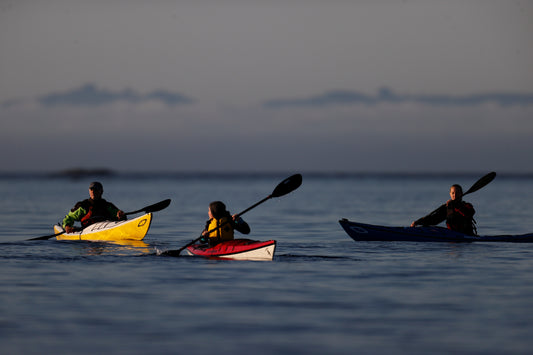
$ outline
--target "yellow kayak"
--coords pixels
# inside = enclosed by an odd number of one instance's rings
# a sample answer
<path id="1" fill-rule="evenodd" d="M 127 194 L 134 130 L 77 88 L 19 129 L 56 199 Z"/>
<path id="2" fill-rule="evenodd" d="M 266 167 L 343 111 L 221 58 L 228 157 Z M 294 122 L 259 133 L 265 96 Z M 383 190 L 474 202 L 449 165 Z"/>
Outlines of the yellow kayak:
<path id="1" fill-rule="evenodd" d="M 152 217 L 152 213 L 148 213 L 133 219 L 122 221 L 107 221 L 95 223 L 87 227 L 80 231 L 72 233 L 65 233 L 61 225 L 54 225 L 54 233 L 64 233 L 55 237 L 58 240 L 76 240 L 97 241 L 101 241 L 142 240 L 146 235 L 151 224 Z"/>

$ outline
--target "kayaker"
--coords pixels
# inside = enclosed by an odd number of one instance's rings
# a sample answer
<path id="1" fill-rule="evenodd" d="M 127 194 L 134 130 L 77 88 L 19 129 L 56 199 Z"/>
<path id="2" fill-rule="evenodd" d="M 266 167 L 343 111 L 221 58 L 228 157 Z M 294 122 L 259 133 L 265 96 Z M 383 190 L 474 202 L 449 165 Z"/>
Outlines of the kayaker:
<path id="1" fill-rule="evenodd" d="M 434 211 L 426 216 L 412 222 L 411 227 L 422 225 L 436 225 L 446 220 L 447 227 L 452 230 L 468 235 L 476 235 L 475 221 L 473 217 L 475 212 L 473 205 L 462 200 L 463 192 L 461 185 L 456 184 L 451 186 L 450 191 L 450 195 L 451 199 Z"/>
<path id="2" fill-rule="evenodd" d="M 80 229 L 74 227 L 74 221 L 80 221 L 83 228 L 84 228 L 94 223 L 106 220 L 116 221 L 119 220 L 125 220 L 126 216 L 124 212 L 111 203 L 102 198 L 103 190 L 103 185 L 99 182 L 96 181 L 89 184 L 89 194 L 90 198 L 78 202 L 64 218 L 62 224 L 63 227 L 68 234 Z"/>
<path id="3" fill-rule="evenodd" d="M 242 218 L 235 214 L 233 216 L 227 211 L 224 203 L 220 201 L 214 201 L 210 203 L 208 212 L 209 218 L 202 234 L 203 236 L 200 242 L 208 243 L 212 246 L 224 241 L 234 240 L 234 230 L 236 230 L 243 234 L 250 234 L 250 227 Z"/>

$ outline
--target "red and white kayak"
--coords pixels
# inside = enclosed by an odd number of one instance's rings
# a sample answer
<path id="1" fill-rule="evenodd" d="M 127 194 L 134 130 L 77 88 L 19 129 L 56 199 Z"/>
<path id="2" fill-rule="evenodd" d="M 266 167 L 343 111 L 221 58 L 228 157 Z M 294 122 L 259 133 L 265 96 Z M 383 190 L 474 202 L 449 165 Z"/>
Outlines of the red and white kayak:
<path id="1" fill-rule="evenodd" d="M 276 241 L 272 240 L 266 241 L 256 241 L 248 239 L 237 239 L 224 242 L 210 248 L 207 244 L 194 244 L 186 248 L 187 254 L 195 256 L 201 256 L 211 258 L 225 258 L 239 260 L 272 260 L 275 252 Z"/>

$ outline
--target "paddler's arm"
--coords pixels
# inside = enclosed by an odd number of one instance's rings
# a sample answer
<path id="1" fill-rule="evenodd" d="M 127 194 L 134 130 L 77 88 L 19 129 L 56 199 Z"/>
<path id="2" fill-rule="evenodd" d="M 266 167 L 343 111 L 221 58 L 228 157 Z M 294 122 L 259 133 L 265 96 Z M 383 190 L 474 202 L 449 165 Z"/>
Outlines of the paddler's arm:
<path id="1" fill-rule="evenodd" d="M 446 204 L 443 204 L 437 209 L 431 213 L 413 222 L 412 221 L 411 227 L 413 227 L 421 225 L 426 226 L 433 225 L 437 225 L 442 222 L 446 219 L 447 209 L 447 208 Z"/>
<path id="2" fill-rule="evenodd" d="M 66 232 L 69 233 L 73 230 L 73 226 L 75 221 L 80 221 L 86 214 L 87 213 L 83 207 L 79 207 L 79 208 L 73 211 L 71 211 L 65 216 L 63 220 L 62 225 Z"/>
<path id="3" fill-rule="evenodd" d="M 243 234 L 249 234 L 251 230 L 249 226 L 242 218 L 237 215 L 233 215 L 232 217 L 234 222 L 234 226 L 235 230 L 236 230 Z"/>
<path id="4" fill-rule="evenodd" d="M 123 220 L 127 219 L 126 216 L 126 215 L 123 211 L 119 209 L 113 204 L 109 202 L 108 203 L 107 207 L 109 215 L 112 216 L 118 220 Z"/>

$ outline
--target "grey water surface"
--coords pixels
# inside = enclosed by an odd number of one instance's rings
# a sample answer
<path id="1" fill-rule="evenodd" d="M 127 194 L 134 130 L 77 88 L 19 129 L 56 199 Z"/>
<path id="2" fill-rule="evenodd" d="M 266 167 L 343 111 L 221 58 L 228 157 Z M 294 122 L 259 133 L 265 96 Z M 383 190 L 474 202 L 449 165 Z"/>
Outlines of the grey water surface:
<path id="1" fill-rule="evenodd" d="M 459 182 L 466 189 L 482 175 L 435 176 L 431 175 L 303 175 L 303 185 L 293 193 L 264 203 L 242 216 L 252 227 L 250 238 L 261 240 L 276 239 L 278 244 L 273 262 L 213 260 L 185 256 L 177 258 L 158 256 L 154 250 L 178 249 L 199 235 L 204 225 L 210 200 L 223 200 L 234 214 L 265 198 L 289 174 L 213 175 L 103 176 L 104 197 L 129 212 L 171 197 L 171 206 L 154 214 L 152 225 L 141 247 L 92 242 L 30 241 L 26 239 L 54 233 L 52 228 L 77 201 L 87 197 L 90 178 L 73 179 L 38 176 L 16 176 L 0 178 L 0 353 L 5 354 L 206 354 L 211 353 L 236 354 L 526 354 L 533 348 L 533 244 L 495 243 L 456 243 L 354 242 L 337 223 L 340 218 L 383 225 L 406 225 L 447 201 L 449 185 Z M 533 177 L 501 175 L 484 188 L 464 198 L 474 204 L 480 235 L 533 233 Z"/>

